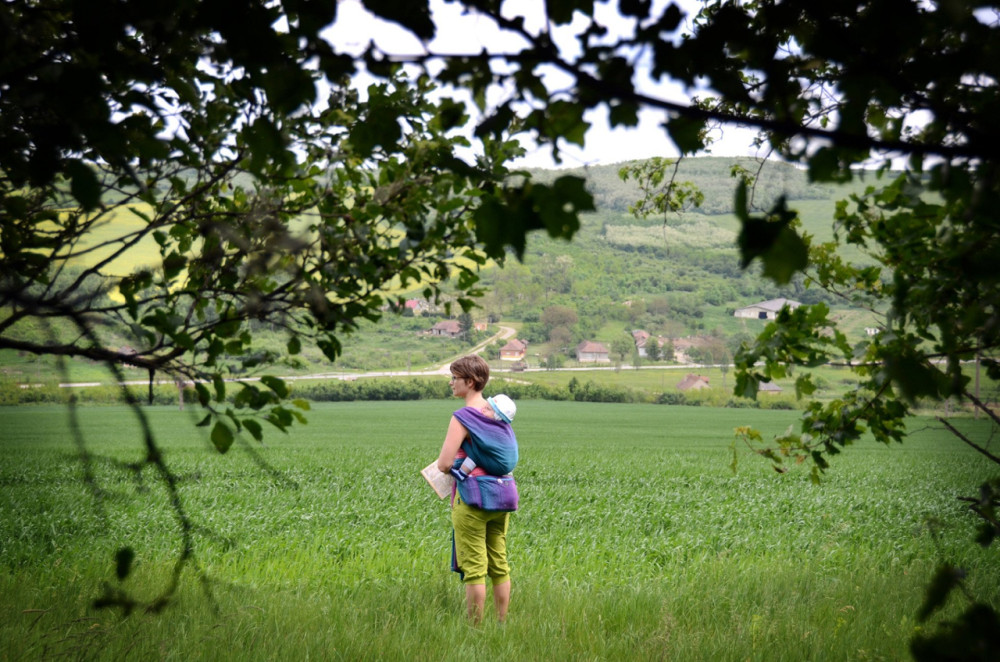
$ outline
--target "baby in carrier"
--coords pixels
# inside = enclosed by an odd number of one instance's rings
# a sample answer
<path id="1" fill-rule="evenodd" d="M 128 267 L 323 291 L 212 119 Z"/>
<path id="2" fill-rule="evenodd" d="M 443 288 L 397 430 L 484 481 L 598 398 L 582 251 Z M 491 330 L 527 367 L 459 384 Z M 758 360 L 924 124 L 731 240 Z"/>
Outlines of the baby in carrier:
<path id="1" fill-rule="evenodd" d="M 486 399 L 488 405 L 481 408 L 480 413 L 485 417 L 511 424 L 516 412 L 516 405 L 510 397 L 504 394 L 500 394 Z M 465 458 L 460 467 L 451 469 L 450 473 L 459 481 L 465 481 L 478 464 L 470 456 Z"/>

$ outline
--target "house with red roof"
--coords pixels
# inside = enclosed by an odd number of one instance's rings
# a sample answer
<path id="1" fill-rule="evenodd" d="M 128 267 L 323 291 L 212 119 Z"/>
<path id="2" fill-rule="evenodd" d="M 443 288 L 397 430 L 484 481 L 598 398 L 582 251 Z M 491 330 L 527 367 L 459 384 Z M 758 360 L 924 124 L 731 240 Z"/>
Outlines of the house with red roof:
<path id="1" fill-rule="evenodd" d="M 587 340 L 582 342 L 577 346 L 575 351 L 577 359 L 580 363 L 590 362 L 601 363 L 610 362 L 609 351 L 605 345 L 599 342 Z"/>
<path id="2" fill-rule="evenodd" d="M 683 380 L 677 384 L 677 388 L 682 391 L 693 390 L 699 390 L 707 388 L 710 388 L 709 382 L 709 378 L 689 372 Z"/>
<path id="3" fill-rule="evenodd" d="M 454 338 L 458 337 L 461 333 L 461 328 L 460 323 L 456 320 L 444 320 L 435 324 L 430 331 L 430 335 Z"/>
<path id="4" fill-rule="evenodd" d="M 523 361 L 526 354 L 527 343 L 514 338 L 504 345 L 500 350 L 500 361 Z"/>

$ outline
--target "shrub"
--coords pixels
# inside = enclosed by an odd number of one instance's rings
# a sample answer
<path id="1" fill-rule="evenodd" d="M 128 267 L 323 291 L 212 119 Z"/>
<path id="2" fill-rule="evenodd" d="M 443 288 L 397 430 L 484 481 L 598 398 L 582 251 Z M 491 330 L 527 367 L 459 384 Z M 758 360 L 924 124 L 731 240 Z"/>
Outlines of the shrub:
<path id="1" fill-rule="evenodd" d="M 688 404 L 687 399 L 683 393 L 679 392 L 665 392 L 660 394 L 656 400 L 656 404 L 671 405 L 683 405 Z"/>

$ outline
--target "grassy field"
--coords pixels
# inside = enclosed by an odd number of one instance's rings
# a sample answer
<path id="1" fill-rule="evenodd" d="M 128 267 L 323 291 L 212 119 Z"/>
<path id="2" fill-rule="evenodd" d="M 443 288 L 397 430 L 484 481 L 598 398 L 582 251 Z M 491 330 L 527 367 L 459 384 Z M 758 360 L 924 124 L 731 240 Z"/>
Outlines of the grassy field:
<path id="1" fill-rule="evenodd" d="M 178 476 L 182 501 L 197 523 L 195 567 L 184 572 L 175 603 L 158 615 L 101 611 L 89 607 L 104 581 L 148 599 L 167 583 L 180 543 L 164 489 L 151 470 L 130 467 L 143 458 L 138 426 L 127 408 L 81 408 L 79 419 L 101 495 L 87 486 L 64 408 L 0 408 L 0 659 L 355 660 L 371 659 L 654 660 L 904 660 L 925 586 L 938 561 L 946 557 L 970 569 L 970 586 L 978 595 L 1000 600 L 1000 566 L 995 552 L 969 545 L 974 523 L 954 497 L 972 492 L 989 473 L 989 464 L 925 420 L 914 419 L 912 438 L 892 449 L 865 442 L 837 458 L 823 486 L 810 485 L 803 466 L 780 476 L 744 451 L 735 474 L 730 469 L 733 427 L 750 423 L 771 436 L 795 421 L 795 412 L 523 401 L 515 425 L 521 445 L 521 510 L 513 516 L 509 544 L 514 586 L 510 622 L 472 629 L 464 622 L 461 585 L 448 570 L 450 524 L 447 503 L 437 500 L 416 472 L 436 456 L 453 402 L 341 403 L 315 407 L 307 425 L 286 436 L 270 433 L 267 446 L 236 447 L 225 457 L 214 456 L 202 428 L 191 427 L 192 413 L 164 407 L 143 410 Z M 121 584 L 114 578 L 114 551 L 125 545 L 136 550 L 135 572 Z M 986 424 L 966 419 L 965 428 Z"/>

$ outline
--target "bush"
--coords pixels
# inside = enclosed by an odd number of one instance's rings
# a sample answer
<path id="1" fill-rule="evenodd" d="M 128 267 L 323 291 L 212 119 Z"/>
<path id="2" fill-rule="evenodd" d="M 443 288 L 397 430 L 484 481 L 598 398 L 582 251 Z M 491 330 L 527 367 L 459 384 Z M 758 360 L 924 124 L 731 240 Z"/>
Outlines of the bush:
<path id="1" fill-rule="evenodd" d="M 728 408 L 751 408 L 756 409 L 761 408 L 761 403 L 758 401 L 745 398 L 730 398 L 725 405 Z"/>
<path id="2" fill-rule="evenodd" d="M 314 401 L 396 401 L 430 399 L 445 399 L 452 396 L 447 383 L 442 380 L 397 379 L 365 378 L 353 381 L 332 380 L 305 384 L 303 383 L 293 384 L 294 396 Z"/>
<path id="3" fill-rule="evenodd" d="M 634 390 L 623 387 L 612 386 L 597 384 L 591 381 L 587 381 L 576 389 L 572 396 L 575 401 L 594 402 L 619 403 L 633 403 L 644 402 L 645 398 Z"/>
<path id="4" fill-rule="evenodd" d="M 665 392 L 660 394 L 656 400 L 656 404 L 671 405 L 683 405 L 688 404 L 687 399 L 683 393 L 679 392 Z"/>
<path id="5" fill-rule="evenodd" d="M 539 384 L 529 384 L 501 379 L 491 379 L 488 389 L 491 393 L 505 393 L 515 400 L 530 400 L 534 399 L 549 400 L 572 400 L 572 395 L 569 390 L 555 387 L 551 387 Z"/>

